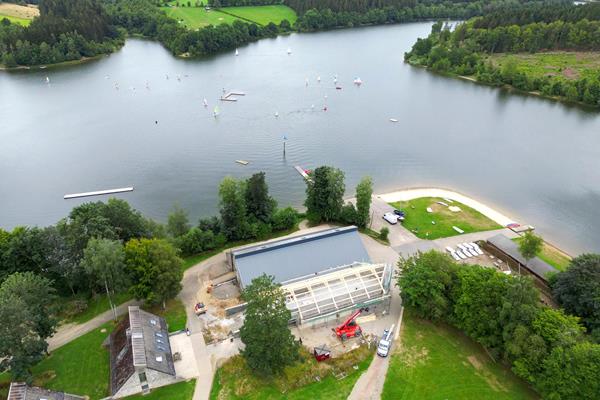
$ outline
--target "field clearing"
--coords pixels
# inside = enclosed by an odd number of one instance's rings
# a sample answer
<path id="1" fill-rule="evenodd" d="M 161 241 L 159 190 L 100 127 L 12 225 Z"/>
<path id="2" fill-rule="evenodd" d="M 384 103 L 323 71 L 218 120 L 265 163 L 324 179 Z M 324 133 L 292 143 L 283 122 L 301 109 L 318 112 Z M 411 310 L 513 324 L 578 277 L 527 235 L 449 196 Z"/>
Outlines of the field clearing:
<path id="1" fill-rule="evenodd" d="M 297 17 L 296 13 L 291 8 L 282 5 L 260 6 L 228 7 L 220 9 L 216 9 L 206 10 L 202 7 L 177 7 L 172 1 L 171 6 L 161 8 L 168 16 L 177 20 L 186 27 L 193 30 L 205 27 L 211 25 L 218 25 L 224 23 L 230 24 L 237 20 L 245 22 L 254 22 L 259 25 L 266 25 L 270 22 L 278 24 L 285 18 L 292 24 L 296 21 Z"/>
<path id="2" fill-rule="evenodd" d="M 448 207 L 438 204 L 437 201 L 447 202 L 440 198 L 426 197 L 405 201 L 390 203 L 390 205 L 398 209 L 403 209 L 406 213 L 406 218 L 401 224 L 415 234 L 418 238 L 431 240 L 458 235 L 458 232 L 452 228 L 456 226 L 467 233 L 498 229 L 502 228 L 501 226 L 477 211 L 465 205 L 455 201 L 447 205 L 460 207 L 460 212 L 451 212 Z M 432 213 L 427 212 L 428 207 L 432 209 Z"/>
<path id="3" fill-rule="evenodd" d="M 509 60 L 514 60 L 516 63 L 517 70 L 533 77 L 543 77 L 545 76 L 559 78 L 565 80 L 574 80 L 586 77 L 597 77 L 600 71 L 600 52 L 544 52 L 532 54 L 527 53 L 519 54 L 509 54 L 503 53 L 491 55 L 489 59 L 494 65 L 501 66 Z"/>
<path id="4" fill-rule="evenodd" d="M 0 3 L 0 20 L 6 18 L 14 23 L 23 25 L 28 26 L 35 17 L 39 16 L 39 8 L 32 6 L 23 6 L 15 4 L 9 3 Z"/>
<path id="5" fill-rule="evenodd" d="M 280 24 L 282 20 L 286 19 L 293 25 L 297 18 L 295 11 L 288 7 L 283 5 L 269 5 L 265 6 L 230 7 L 221 9 L 226 12 L 237 16 L 244 19 L 249 20 L 261 25 L 266 25 L 271 22 L 276 24 Z"/>
<path id="6" fill-rule="evenodd" d="M 343 400 L 347 398 L 359 377 L 368 367 L 373 357 L 373 351 L 362 345 L 357 349 L 331 360 L 319 363 L 305 349 L 302 353 L 302 360 L 294 365 L 286 367 L 279 376 L 272 379 L 263 380 L 255 376 L 249 369 L 241 356 L 235 356 L 218 369 L 215 375 L 210 395 L 211 400 L 243 399 L 256 400 L 293 400 L 316 399 Z M 334 376 L 334 372 L 344 372 L 345 376 L 339 380 Z M 320 381 L 316 381 L 315 376 L 320 376 Z"/>
<path id="7" fill-rule="evenodd" d="M 537 394 L 507 368 L 492 362 L 482 347 L 452 327 L 441 325 L 435 325 L 427 321 L 421 320 L 411 314 L 409 310 L 405 310 L 401 336 L 401 344 L 392 356 L 382 395 L 382 400 L 395 400 L 430 399 L 434 400 L 455 399 L 467 400 L 492 399 L 498 400 L 521 399 L 538 399 Z"/>
<path id="8" fill-rule="evenodd" d="M 230 15 L 219 12 L 215 10 L 206 11 L 204 8 L 198 7 L 161 7 L 161 9 L 165 11 L 168 16 L 175 19 L 187 28 L 194 30 L 211 25 L 218 25 L 224 23 L 230 24 L 239 19 Z"/>

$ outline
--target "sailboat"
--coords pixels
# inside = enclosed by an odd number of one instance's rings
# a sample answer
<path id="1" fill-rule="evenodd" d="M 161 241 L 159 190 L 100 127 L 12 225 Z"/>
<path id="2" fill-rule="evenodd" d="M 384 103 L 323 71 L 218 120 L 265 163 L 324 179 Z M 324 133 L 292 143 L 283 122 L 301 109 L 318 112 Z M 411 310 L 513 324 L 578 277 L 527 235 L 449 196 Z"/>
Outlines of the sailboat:
<path id="1" fill-rule="evenodd" d="M 355 85 L 359 86 L 363 83 L 361 79 L 359 78 L 361 77 L 356 77 L 358 78 L 355 78 L 353 82 Z"/>
<path id="2" fill-rule="evenodd" d="M 207 99 L 205 98 L 204 97 L 203 104 L 205 108 L 209 105 L 208 104 Z"/>
<path id="3" fill-rule="evenodd" d="M 239 52 L 237 48 L 235 51 L 235 55 L 238 56 L 239 56 Z"/>
<path id="4" fill-rule="evenodd" d="M 317 78 L 317 82 L 321 83 L 319 82 L 321 82 L 321 78 L 319 75 Z"/>
<path id="5" fill-rule="evenodd" d="M 48 76 L 45 78 L 46 83 L 50 83 L 50 80 Z"/>
<path id="6" fill-rule="evenodd" d="M 288 46 L 287 53 L 289 55 L 293 54 L 292 53 L 291 47 L 290 49 Z"/>
<path id="7" fill-rule="evenodd" d="M 219 114 L 219 110 L 218 106 L 215 106 L 215 107 L 213 111 L 213 116 L 216 118 Z"/>
<path id="8" fill-rule="evenodd" d="M 274 115 L 277 119 L 279 117 L 279 113 L 276 111 Z"/>

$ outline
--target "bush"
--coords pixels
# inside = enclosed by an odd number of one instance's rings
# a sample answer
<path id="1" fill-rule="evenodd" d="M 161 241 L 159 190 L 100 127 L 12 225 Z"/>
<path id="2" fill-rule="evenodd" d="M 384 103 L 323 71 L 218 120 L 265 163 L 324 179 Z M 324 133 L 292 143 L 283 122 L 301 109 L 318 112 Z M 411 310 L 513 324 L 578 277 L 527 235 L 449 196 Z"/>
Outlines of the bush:
<path id="1" fill-rule="evenodd" d="M 341 222 L 348 224 L 355 224 L 359 225 L 357 222 L 358 216 L 357 211 L 353 203 L 348 203 L 343 206 L 342 209 L 340 217 Z"/>
<path id="2" fill-rule="evenodd" d="M 277 231 L 291 229 L 297 224 L 299 216 L 297 211 L 291 207 L 276 210 L 272 217 L 272 226 L 273 230 Z"/>
<path id="3" fill-rule="evenodd" d="M 382 227 L 379 233 L 379 238 L 384 241 L 388 241 L 389 230 L 390 229 L 386 227 Z"/>

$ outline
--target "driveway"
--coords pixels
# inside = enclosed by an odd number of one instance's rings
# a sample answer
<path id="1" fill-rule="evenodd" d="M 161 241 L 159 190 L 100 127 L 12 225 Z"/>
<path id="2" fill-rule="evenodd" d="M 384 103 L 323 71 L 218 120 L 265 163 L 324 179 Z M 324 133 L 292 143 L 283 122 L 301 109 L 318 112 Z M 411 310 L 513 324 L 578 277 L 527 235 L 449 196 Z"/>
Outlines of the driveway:
<path id="1" fill-rule="evenodd" d="M 390 231 L 389 236 L 390 246 L 395 247 L 421 240 L 411 232 L 403 227 L 400 222 L 394 225 L 392 225 L 383 219 L 383 215 L 388 212 L 393 212 L 394 208 L 384 201 L 373 195 L 372 199 L 371 210 L 372 220 L 370 226 L 372 230 L 379 232 L 382 227 L 387 227 Z"/>

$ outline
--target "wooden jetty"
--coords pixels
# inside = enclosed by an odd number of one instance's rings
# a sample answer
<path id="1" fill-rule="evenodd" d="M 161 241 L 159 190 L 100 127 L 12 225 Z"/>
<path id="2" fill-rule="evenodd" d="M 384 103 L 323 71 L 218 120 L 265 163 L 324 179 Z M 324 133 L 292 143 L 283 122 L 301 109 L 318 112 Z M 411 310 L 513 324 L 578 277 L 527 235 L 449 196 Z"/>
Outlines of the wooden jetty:
<path id="1" fill-rule="evenodd" d="M 124 187 L 126 188 L 121 188 L 105 190 L 96 191 L 79 193 L 72 194 L 68 194 L 64 195 L 64 199 L 70 199 L 77 198 L 94 196 L 119 193 L 128 192 L 134 191 L 134 187 Z"/>
<path id="2" fill-rule="evenodd" d="M 237 96 L 245 96 L 245 93 L 243 92 L 227 92 L 219 99 L 222 101 L 229 101 L 234 102 L 238 100 L 236 97 Z"/>
<path id="3" fill-rule="evenodd" d="M 294 166 L 295 169 L 305 180 L 310 181 L 311 179 L 309 175 L 303 168 L 299 166 Z"/>
<path id="4" fill-rule="evenodd" d="M 235 162 L 241 164 L 241 165 L 245 165 L 249 164 L 249 161 L 243 160 L 235 160 Z"/>

